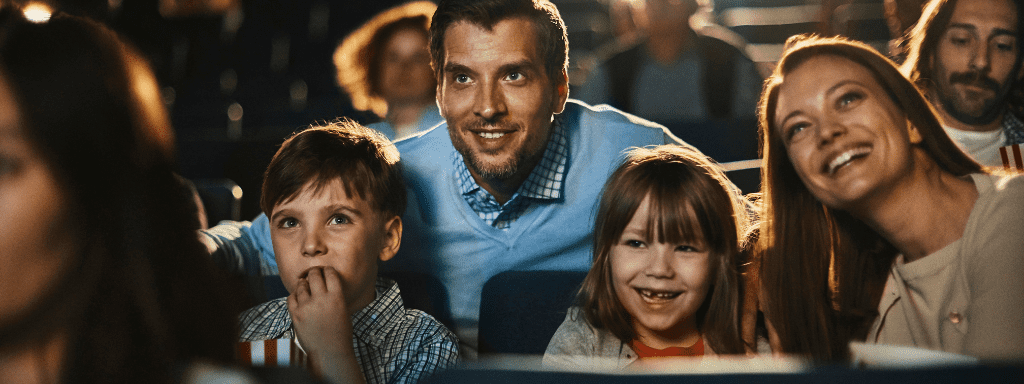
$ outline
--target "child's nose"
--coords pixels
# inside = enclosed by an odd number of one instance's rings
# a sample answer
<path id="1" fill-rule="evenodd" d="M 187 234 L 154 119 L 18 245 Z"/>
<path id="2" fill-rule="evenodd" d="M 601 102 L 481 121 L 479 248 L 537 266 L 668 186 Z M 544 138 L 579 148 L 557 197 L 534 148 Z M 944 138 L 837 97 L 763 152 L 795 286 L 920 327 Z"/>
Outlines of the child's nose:
<path id="1" fill-rule="evenodd" d="M 657 278 L 673 278 L 675 274 L 674 269 L 669 261 L 673 254 L 673 247 L 654 247 L 656 248 L 648 261 L 646 270 L 645 271 L 646 275 Z"/>
<path id="2" fill-rule="evenodd" d="M 320 232 L 316 230 L 311 230 L 306 233 L 302 246 L 302 255 L 311 257 L 323 255 L 327 252 L 327 247 Z"/>

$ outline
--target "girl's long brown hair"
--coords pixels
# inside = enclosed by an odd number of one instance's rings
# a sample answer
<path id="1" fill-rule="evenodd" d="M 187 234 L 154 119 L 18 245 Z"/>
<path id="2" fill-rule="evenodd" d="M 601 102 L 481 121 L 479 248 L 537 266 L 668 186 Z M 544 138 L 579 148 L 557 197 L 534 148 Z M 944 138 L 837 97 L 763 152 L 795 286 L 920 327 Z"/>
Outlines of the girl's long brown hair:
<path id="1" fill-rule="evenodd" d="M 818 360 L 839 360 L 848 357 L 848 341 L 864 339 L 875 317 L 889 268 L 897 253 L 892 245 L 863 223 L 845 212 L 832 209 L 819 202 L 804 185 L 794 169 L 775 124 L 775 112 L 779 89 L 786 76 L 812 57 L 827 55 L 844 58 L 868 69 L 896 105 L 923 136 L 922 149 L 944 171 L 959 176 L 983 171 L 981 166 L 959 149 L 944 132 L 934 111 L 914 85 L 901 75 L 893 63 L 865 44 L 840 38 L 822 38 L 798 35 L 787 42 L 787 49 L 765 87 L 759 107 L 760 124 L 764 165 L 762 169 L 763 217 L 756 252 L 759 256 L 762 306 L 766 319 L 774 326 L 782 352 L 807 355 Z"/>
<path id="2" fill-rule="evenodd" d="M 594 327 L 606 329 L 625 343 L 636 338 L 631 317 L 618 299 L 613 286 L 610 252 L 645 198 L 650 198 L 650 215 L 646 230 L 652 241 L 675 243 L 694 241 L 705 245 L 710 251 L 712 283 L 707 296 L 696 314 L 698 327 L 711 348 L 718 353 L 744 353 L 744 346 L 740 338 L 739 301 L 739 272 L 742 244 L 750 223 L 748 204 L 716 165 L 696 149 L 674 145 L 635 149 L 628 153 L 626 161 L 608 178 L 597 213 L 594 234 L 594 263 L 582 285 L 576 301 L 587 321 Z"/>

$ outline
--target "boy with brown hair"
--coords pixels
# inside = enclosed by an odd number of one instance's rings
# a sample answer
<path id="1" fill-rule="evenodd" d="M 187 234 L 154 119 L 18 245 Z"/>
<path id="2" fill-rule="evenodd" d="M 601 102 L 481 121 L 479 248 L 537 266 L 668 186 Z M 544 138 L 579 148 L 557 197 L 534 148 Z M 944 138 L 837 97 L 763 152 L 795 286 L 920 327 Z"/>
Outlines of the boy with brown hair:
<path id="1" fill-rule="evenodd" d="M 287 139 L 271 161 L 264 177 L 261 206 L 269 218 L 274 252 L 281 278 L 290 295 L 261 304 L 241 313 L 241 341 L 292 338 L 307 355 L 314 369 L 333 382 L 402 383 L 420 381 L 436 371 L 454 365 L 458 359 L 458 342 L 454 335 L 434 318 L 420 311 L 404 308 L 396 282 L 377 276 L 378 261 L 388 261 L 399 250 L 402 232 L 402 215 L 406 204 L 406 190 L 402 179 L 397 149 L 381 134 L 350 121 L 338 121 L 325 126 L 309 128 Z M 230 247 L 221 247 L 232 254 Z"/>

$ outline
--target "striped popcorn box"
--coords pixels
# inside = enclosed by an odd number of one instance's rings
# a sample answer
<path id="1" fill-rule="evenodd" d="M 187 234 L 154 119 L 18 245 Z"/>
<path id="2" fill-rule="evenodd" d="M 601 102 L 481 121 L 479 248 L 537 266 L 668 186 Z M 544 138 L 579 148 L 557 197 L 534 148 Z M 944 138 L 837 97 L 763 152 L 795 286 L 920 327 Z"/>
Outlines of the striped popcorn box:
<path id="1" fill-rule="evenodd" d="M 999 149 L 1003 165 L 1006 170 L 1018 172 L 1024 172 L 1024 160 L 1022 160 L 1022 144 L 1013 144 L 1015 145 L 1004 146 Z"/>
<path id="2" fill-rule="evenodd" d="M 237 351 L 238 357 L 241 363 L 246 366 L 263 367 L 285 367 L 292 366 L 309 368 L 309 363 L 306 354 L 290 339 L 271 339 L 249 342 L 239 342 L 237 346 Z"/>

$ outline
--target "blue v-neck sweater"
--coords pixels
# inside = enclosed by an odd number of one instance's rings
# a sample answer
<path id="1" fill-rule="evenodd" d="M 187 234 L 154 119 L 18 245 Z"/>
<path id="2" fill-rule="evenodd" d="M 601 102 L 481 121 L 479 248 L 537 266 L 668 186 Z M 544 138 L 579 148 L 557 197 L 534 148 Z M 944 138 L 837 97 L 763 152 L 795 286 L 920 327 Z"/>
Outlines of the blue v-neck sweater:
<path id="1" fill-rule="evenodd" d="M 506 231 L 489 226 L 472 210 L 459 191 L 453 165 L 454 150 L 445 124 L 396 143 L 401 155 L 409 192 L 409 206 L 403 218 L 405 228 L 399 254 L 384 264 L 385 270 L 424 273 L 438 279 L 447 291 L 449 309 L 458 328 L 477 328 L 482 287 L 487 280 L 498 273 L 511 270 L 557 270 L 586 271 L 591 266 L 594 217 L 603 186 L 610 174 L 624 158 L 624 150 L 633 147 L 680 142 L 663 127 L 605 106 L 593 107 L 569 100 L 562 115 L 570 149 L 561 199 L 551 201 L 533 200 L 523 215 Z"/>

